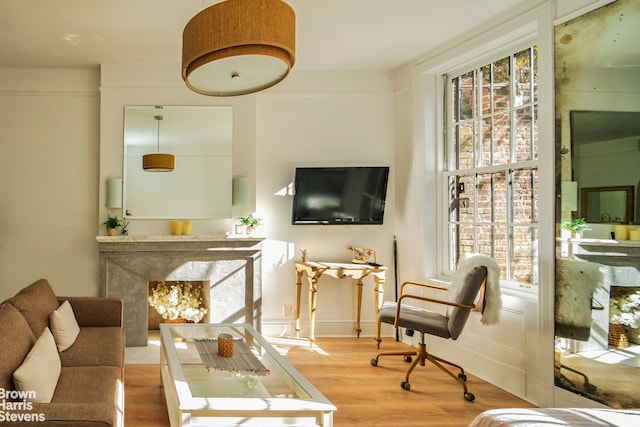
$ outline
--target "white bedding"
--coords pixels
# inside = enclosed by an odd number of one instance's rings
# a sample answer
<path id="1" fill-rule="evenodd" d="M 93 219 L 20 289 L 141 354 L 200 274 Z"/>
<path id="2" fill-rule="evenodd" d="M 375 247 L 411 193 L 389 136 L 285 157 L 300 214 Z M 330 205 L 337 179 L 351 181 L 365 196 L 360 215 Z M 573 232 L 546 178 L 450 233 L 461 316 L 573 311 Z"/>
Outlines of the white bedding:
<path id="1" fill-rule="evenodd" d="M 468 427 L 553 427 L 557 426 L 568 427 L 580 426 L 633 427 L 640 426 L 640 410 L 624 409 L 619 410 L 611 409 L 577 408 L 511 408 L 488 410 L 478 415 Z"/>

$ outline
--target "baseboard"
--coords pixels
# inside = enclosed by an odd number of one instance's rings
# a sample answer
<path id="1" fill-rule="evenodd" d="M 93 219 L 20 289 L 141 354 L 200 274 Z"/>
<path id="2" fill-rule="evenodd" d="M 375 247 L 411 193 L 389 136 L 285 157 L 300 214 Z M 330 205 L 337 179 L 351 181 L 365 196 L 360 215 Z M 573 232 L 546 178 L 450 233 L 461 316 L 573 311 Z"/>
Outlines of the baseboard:
<path id="1" fill-rule="evenodd" d="M 316 321 L 315 328 L 315 337 L 357 337 L 356 326 L 354 321 Z M 296 336 L 294 324 L 281 319 L 263 319 L 261 323 L 263 336 Z M 361 330 L 360 337 L 375 337 L 375 322 L 372 321 L 368 322 L 363 321 L 361 324 Z M 386 337 L 396 336 L 392 326 L 382 324 L 381 336 Z M 302 322 L 301 320 L 299 337 L 308 337 L 310 329 L 308 321 Z"/>
<path id="2" fill-rule="evenodd" d="M 485 342 L 483 347 L 472 339 L 462 339 L 458 341 L 431 338 L 428 348 L 434 348 L 434 354 L 445 359 L 454 361 L 462 366 L 466 371 L 475 376 L 523 399 L 529 400 L 526 389 L 527 379 L 527 372 L 517 365 L 525 364 L 522 355 L 520 361 L 514 365 L 506 364 L 503 360 L 515 359 L 513 352 L 493 345 L 491 351 L 487 351 L 486 346 L 491 346 L 490 342 Z M 508 358 L 505 353 L 510 353 Z"/>

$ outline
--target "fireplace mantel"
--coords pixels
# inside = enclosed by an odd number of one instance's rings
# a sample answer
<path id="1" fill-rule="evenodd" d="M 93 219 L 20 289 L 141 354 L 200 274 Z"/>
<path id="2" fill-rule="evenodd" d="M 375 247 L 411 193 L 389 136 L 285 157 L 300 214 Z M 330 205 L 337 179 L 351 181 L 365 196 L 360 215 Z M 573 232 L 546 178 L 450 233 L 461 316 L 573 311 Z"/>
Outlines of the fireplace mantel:
<path id="1" fill-rule="evenodd" d="M 253 247 L 265 239 L 245 236 L 240 237 L 236 237 L 196 235 L 168 235 L 146 236 L 127 236 L 97 236 L 96 240 L 100 246 L 100 250 L 138 250 L 137 248 L 144 245 L 145 249 L 151 248 L 152 249 L 162 250 L 170 246 L 173 250 L 209 249 L 222 248 L 231 249 Z"/>
<path id="2" fill-rule="evenodd" d="M 148 304 L 147 300 L 148 282 L 156 280 L 210 280 L 210 319 L 211 323 L 236 322 L 246 322 L 260 330 L 261 305 L 261 243 L 264 238 L 212 236 L 97 236 L 100 260 L 100 296 L 123 298 L 124 302 L 124 320 L 127 346 L 143 346 L 147 344 L 148 326 Z"/>

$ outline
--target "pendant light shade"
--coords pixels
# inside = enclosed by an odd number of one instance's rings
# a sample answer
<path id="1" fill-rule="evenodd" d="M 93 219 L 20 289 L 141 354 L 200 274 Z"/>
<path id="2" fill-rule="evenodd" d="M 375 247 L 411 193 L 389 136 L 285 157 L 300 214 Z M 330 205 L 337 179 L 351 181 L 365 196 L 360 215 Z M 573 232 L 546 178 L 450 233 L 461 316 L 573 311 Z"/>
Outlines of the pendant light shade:
<path id="1" fill-rule="evenodd" d="M 157 122 L 157 148 L 158 152 L 149 154 L 143 155 L 142 160 L 144 170 L 150 172 L 170 172 L 174 170 L 175 162 L 175 158 L 173 154 L 161 153 L 159 152 L 160 140 L 160 121 L 164 118 L 161 116 L 155 116 L 154 118 Z"/>
<path id="2" fill-rule="evenodd" d="M 162 153 L 155 153 L 151 154 L 143 155 L 143 170 L 151 172 L 170 172 L 174 170 L 175 164 L 175 159 L 174 155 L 170 154 Z"/>
<path id="3" fill-rule="evenodd" d="M 201 11 L 188 22 L 183 33 L 182 76 L 187 86 L 197 93 L 213 96 L 234 96 L 252 93 L 271 87 L 285 78 L 291 70 L 295 62 L 295 12 L 289 5 L 281 0 L 226 0 Z"/>

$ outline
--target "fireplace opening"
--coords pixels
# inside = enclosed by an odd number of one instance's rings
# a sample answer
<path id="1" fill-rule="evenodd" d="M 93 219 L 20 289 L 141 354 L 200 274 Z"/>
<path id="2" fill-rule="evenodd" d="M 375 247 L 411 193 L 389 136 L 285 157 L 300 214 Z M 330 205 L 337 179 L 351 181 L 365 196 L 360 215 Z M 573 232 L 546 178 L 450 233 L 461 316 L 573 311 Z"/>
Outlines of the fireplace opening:
<path id="1" fill-rule="evenodd" d="M 210 281 L 206 280 L 196 281 L 181 281 L 148 281 L 148 330 L 159 330 L 159 323 L 174 323 L 178 322 L 191 323 L 210 323 Z"/>

